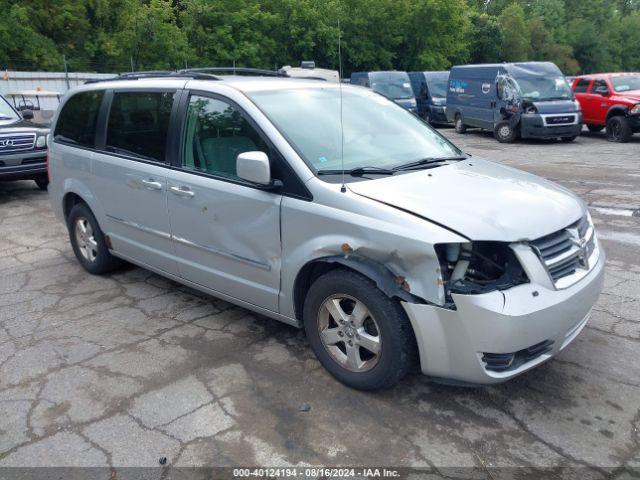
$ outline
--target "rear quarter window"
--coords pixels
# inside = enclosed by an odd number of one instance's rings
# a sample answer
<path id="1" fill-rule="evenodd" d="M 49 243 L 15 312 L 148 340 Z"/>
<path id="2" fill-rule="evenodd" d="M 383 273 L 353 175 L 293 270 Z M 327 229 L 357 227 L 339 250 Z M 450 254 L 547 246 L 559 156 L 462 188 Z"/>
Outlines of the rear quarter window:
<path id="1" fill-rule="evenodd" d="M 93 147 L 95 143 L 96 124 L 104 92 L 105 91 L 92 91 L 88 92 L 81 92 L 74 95 L 65 103 L 61 111 L 55 127 L 54 136 L 54 140 L 81 146 Z"/>

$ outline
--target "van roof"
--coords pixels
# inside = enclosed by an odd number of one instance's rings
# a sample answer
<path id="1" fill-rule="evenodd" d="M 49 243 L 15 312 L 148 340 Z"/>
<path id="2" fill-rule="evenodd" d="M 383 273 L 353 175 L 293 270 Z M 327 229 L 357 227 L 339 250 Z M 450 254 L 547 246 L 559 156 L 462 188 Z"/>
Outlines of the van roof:
<path id="1" fill-rule="evenodd" d="M 512 74 L 542 75 L 553 74 L 562 74 L 558 67 L 553 62 L 514 62 L 510 63 L 475 64 L 452 66 L 451 73 L 458 73 L 465 72 L 467 75 L 474 71 L 483 72 L 492 71 L 496 71 L 501 69 Z"/>

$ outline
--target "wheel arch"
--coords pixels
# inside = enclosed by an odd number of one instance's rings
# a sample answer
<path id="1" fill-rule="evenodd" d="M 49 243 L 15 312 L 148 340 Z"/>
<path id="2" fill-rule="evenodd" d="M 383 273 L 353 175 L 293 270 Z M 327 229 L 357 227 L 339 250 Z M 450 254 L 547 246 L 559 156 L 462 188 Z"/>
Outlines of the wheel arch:
<path id="1" fill-rule="evenodd" d="M 360 274 L 374 282 L 379 289 L 388 297 L 414 303 L 426 303 L 423 299 L 412 294 L 407 290 L 404 277 L 395 274 L 388 268 L 380 263 L 359 255 L 334 255 L 319 258 L 309 261 L 299 270 L 294 282 L 293 294 L 295 315 L 298 320 L 302 320 L 302 313 L 307 292 L 316 279 L 332 270 L 341 268 L 350 270 Z"/>
<path id="2" fill-rule="evenodd" d="M 82 197 L 82 196 L 74 192 L 70 192 L 65 193 L 63 197 L 63 213 L 65 221 L 67 220 L 72 208 L 79 203 L 83 203 L 88 205 L 86 201 Z"/>
<path id="3" fill-rule="evenodd" d="M 628 107 L 623 105 L 614 105 L 607 111 L 606 120 L 607 122 L 611 117 L 616 116 L 626 116 L 626 115 L 628 111 Z"/>

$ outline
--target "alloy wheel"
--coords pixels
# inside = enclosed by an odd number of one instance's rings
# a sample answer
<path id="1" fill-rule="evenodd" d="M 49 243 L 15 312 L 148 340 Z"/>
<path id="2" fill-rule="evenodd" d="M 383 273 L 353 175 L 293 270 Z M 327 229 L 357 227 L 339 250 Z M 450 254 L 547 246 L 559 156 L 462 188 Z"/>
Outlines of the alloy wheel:
<path id="1" fill-rule="evenodd" d="M 347 370 L 358 373 L 368 371 L 378 363 L 382 349 L 382 339 L 377 323 L 363 302 L 345 294 L 336 294 L 327 298 L 321 305 L 318 314 L 318 329 L 321 341 L 326 350 L 334 360 Z"/>
<path id="2" fill-rule="evenodd" d="M 88 219 L 82 217 L 78 217 L 75 226 L 75 236 L 77 245 L 80 252 L 86 261 L 93 262 L 97 258 L 98 252 L 98 245 L 95 239 L 92 227 Z"/>

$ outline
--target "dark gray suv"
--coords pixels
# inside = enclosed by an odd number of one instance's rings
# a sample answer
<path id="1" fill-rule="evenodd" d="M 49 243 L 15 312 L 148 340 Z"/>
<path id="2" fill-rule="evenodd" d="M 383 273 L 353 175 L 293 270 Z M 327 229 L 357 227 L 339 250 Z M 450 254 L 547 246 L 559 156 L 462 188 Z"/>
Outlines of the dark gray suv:
<path id="1" fill-rule="evenodd" d="M 22 115 L 15 110 L 5 98 L 0 95 L 0 180 L 16 180 L 33 179 L 41 190 L 46 190 L 48 183 L 46 155 L 46 141 L 49 130 L 46 126 L 33 122 L 33 113 L 29 110 L 22 111 Z"/>

